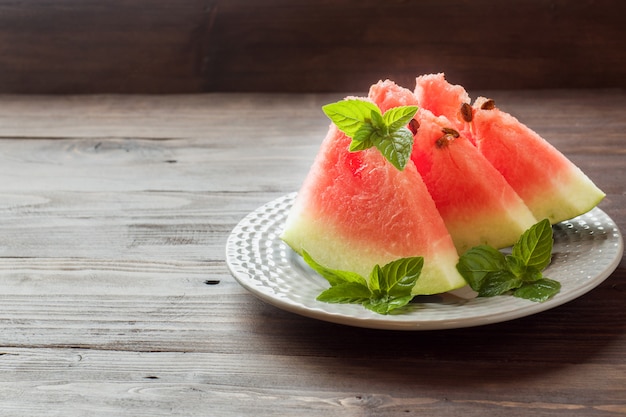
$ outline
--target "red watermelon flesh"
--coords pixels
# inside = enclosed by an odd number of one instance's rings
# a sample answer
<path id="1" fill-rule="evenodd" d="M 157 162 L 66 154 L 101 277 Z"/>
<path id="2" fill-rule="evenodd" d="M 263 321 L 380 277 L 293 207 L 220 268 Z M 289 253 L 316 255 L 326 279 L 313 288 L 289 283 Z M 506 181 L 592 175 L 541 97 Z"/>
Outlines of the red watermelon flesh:
<path id="1" fill-rule="evenodd" d="M 367 97 L 372 100 L 379 107 L 383 113 L 389 109 L 394 107 L 414 105 L 419 107 L 422 105 L 418 102 L 418 98 L 407 89 L 390 80 L 384 80 L 386 81 L 381 81 L 371 86 Z"/>
<path id="2" fill-rule="evenodd" d="M 483 106 L 489 100 L 481 97 L 475 102 L 472 126 L 477 148 L 507 180 L 527 204 L 536 217 L 540 219 L 547 218 L 553 223 L 563 221 L 587 212 L 597 205 L 605 195 L 578 167 L 539 135 L 511 115 L 491 105 Z"/>
<path id="3" fill-rule="evenodd" d="M 416 85 L 414 94 L 421 108 L 427 109 L 436 116 L 445 116 L 454 126 L 458 131 L 465 130 L 466 125 L 461 110 L 461 105 L 465 103 L 468 110 L 471 101 L 469 96 L 464 87 L 458 85 L 454 85 L 447 82 L 443 73 L 429 74 L 422 75 L 416 78 Z"/>
<path id="4" fill-rule="evenodd" d="M 467 138 L 459 134 L 444 116 L 436 117 L 426 109 L 418 112 L 420 126 L 415 137 L 412 159 L 423 179 L 454 241 L 459 254 L 482 243 L 498 248 L 514 245 L 523 232 L 538 222 L 519 196 L 496 169 L 487 161 Z"/>
<path id="5" fill-rule="evenodd" d="M 367 278 L 375 265 L 382 265 L 403 257 L 424 256 L 424 265 L 421 276 L 413 290 L 413 294 L 434 294 L 448 291 L 467 285 L 456 269 L 458 256 L 452 240 L 436 207 L 414 165 L 410 161 L 403 171 L 399 171 L 374 148 L 358 152 L 349 152 L 350 140 L 332 124 L 318 154 L 297 196 L 289 215 L 281 238 L 293 249 L 300 254 L 304 249 L 319 263 L 329 268 L 356 272 Z"/>
<path id="6" fill-rule="evenodd" d="M 514 244 L 522 233 L 537 222 L 530 211 L 504 178 L 480 153 L 466 138 L 458 133 L 451 122 L 443 116 L 436 117 L 428 110 L 420 109 L 415 118 L 419 124 L 415 136 L 412 159 L 442 217 L 459 253 L 462 253 L 474 246 L 485 244 L 500 248 Z M 409 90 L 389 81 L 376 83 L 370 88 L 369 97 L 383 110 L 400 105 L 417 104 L 417 97 Z"/>
<path id="7" fill-rule="evenodd" d="M 560 152 L 539 135 L 511 115 L 496 108 L 494 102 L 482 97 L 477 99 L 468 115 L 463 117 L 461 110 L 463 106 L 467 109 L 468 96 L 462 86 L 449 84 L 442 73 L 417 77 L 415 93 L 421 105 L 436 114 L 446 116 L 472 141 L 483 156 L 500 172 L 529 208 L 537 220 L 548 218 L 553 224 L 582 214 L 592 209 L 604 198 L 604 194 L 585 174 Z"/>

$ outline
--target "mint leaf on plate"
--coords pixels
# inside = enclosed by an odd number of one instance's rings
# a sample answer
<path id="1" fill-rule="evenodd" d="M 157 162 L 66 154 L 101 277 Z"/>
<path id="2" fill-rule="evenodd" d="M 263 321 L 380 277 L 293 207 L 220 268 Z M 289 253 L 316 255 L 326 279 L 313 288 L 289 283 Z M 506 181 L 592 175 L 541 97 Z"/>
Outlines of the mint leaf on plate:
<path id="1" fill-rule="evenodd" d="M 319 264 L 304 250 L 302 253 L 303 258 L 308 265 L 326 279 L 333 286 L 344 283 L 349 282 L 357 283 L 367 288 L 367 282 L 362 276 L 354 272 L 335 270 L 327 268 Z"/>
<path id="2" fill-rule="evenodd" d="M 410 294 L 412 289 L 415 285 L 421 273 L 423 267 L 424 261 L 422 257 L 410 257 L 396 260 L 387 264 L 381 268 L 376 266 L 370 277 L 370 288 L 374 289 L 378 289 L 387 293 L 392 296 L 400 297 Z"/>
<path id="3" fill-rule="evenodd" d="M 354 282 L 345 282 L 334 285 L 322 292 L 317 298 L 317 300 L 330 303 L 353 303 L 362 304 L 370 300 L 371 296 L 371 292 L 367 286 Z"/>
<path id="4" fill-rule="evenodd" d="M 481 245 L 470 249 L 460 256 L 457 269 L 473 290 L 477 292 L 479 296 L 488 297 L 511 293 L 516 297 L 542 302 L 548 300 L 560 291 L 560 283 L 543 276 L 542 271 L 550 264 L 553 241 L 552 227 L 548 219 L 544 219 L 525 231 L 512 248 L 511 254 L 507 255 L 488 245 Z"/>
<path id="5" fill-rule="evenodd" d="M 417 281 L 423 266 L 423 257 L 402 258 L 391 262 L 381 267 L 376 264 L 369 278 L 369 282 L 362 276 L 353 272 L 330 269 L 319 264 L 305 251 L 303 251 L 303 258 L 307 264 L 322 276 L 330 283 L 331 287 L 325 290 L 318 296 L 316 300 L 331 303 L 345 303 L 360 304 L 370 310 L 380 314 L 388 314 L 408 304 L 414 296 L 411 292 Z"/>
<path id="6" fill-rule="evenodd" d="M 478 292 L 485 282 L 491 275 L 500 271 L 506 270 L 506 263 L 504 254 L 492 247 L 487 245 L 480 245 L 470 249 L 462 256 L 461 256 L 457 265 L 457 269 L 473 289 Z"/>
<path id="7" fill-rule="evenodd" d="M 545 301 L 551 298 L 560 291 L 561 285 L 558 281 L 546 278 L 543 278 L 530 283 L 526 283 L 514 292 L 514 296 L 521 298 L 528 299 L 532 301 L 541 302 Z"/>
<path id="8" fill-rule="evenodd" d="M 553 234 L 551 225 L 548 219 L 544 219 L 531 227 L 522 235 L 514 246 L 511 254 L 522 261 L 525 266 L 532 266 L 540 271 L 546 268 L 550 262 L 553 243 Z"/>

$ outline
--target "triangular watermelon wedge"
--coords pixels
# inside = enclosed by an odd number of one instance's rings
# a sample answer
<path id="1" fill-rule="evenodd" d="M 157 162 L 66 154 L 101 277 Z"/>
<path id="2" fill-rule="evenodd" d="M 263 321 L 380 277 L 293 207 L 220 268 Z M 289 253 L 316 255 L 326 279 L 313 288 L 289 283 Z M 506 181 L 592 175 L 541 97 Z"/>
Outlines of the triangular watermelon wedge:
<path id="1" fill-rule="evenodd" d="M 467 284 L 456 269 L 458 255 L 452 240 L 437 209 L 413 163 L 409 161 L 403 172 L 397 169 L 375 148 L 357 152 L 349 152 L 350 139 L 332 125 L 297 196 L 289 215 L 281 238 L 297 252 L 307 251 L 316 262 L 328 268 L 356 272 L 367 278 L 376 264 L 382 266 L 394 260 L 405 257 L 421 256 L 425 259 L 422 272 L 413 290 L 413 294 L 437 294 L 462 287 Z"/>
<path id="2" fill-rule="evenodd" d="M 481 97 L 476 100 L 471 124 L 476 147 L 507 180 L 522 198 L 538 219 L 548 218 L 553 224 L 582 214 L 592 209 L 604 198 L 605 194 L 573 163 L 560 152 L 535 132 L 509 114 L 498 109 L 491 100 Z"/>
<path id="3" fill-rule="evenodd" d="M 475 144 L 480 153 L 498 170 L 522 199 L 537 219 L 548 218 L 552 224 L 575 217 L 592 209 L 604 198 L 605 194 L 571 161 L 539 135 L 511 115 L 496 108 L 494 101 L 480 96 L 470 108 L 469 97 L 462 86 L 449 84 L 443 73 L 417 76 L 415 92 L 418 101 L 436 115 L 442 115 L 446 117 Z"/>
<path id="4" fill-rule="evenodd" d="M 436 117 L 428 110 L 421 108 L 415 116 L 413 153 L 411 157 L 442 217 L 459 253 L 463 253 L 472 247 L 482 244 L 487 244 L 497 248 L 501 248 L 513 245 L 524 231 L 534 225 L 537 221 L 522 200 L 504 178 L 456 128 L 445 116 Z M 415 95 L 409 90 L 387 80 L 373 85 L 370 89 L 369 96 L 382 110 L 404 104 L 419 104 Z"/>

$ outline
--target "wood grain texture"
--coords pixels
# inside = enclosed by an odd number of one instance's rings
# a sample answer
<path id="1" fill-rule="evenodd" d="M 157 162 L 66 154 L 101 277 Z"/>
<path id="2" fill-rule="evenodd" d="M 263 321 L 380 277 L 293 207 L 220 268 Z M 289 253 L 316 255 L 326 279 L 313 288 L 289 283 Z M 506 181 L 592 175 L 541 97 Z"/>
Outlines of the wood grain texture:
<path id="1" fill-rule="evenodd" d="M 22 2 L 0 0 L 0 93 L 179 93 L 224 91 L 288 92 L 359 91 L 367 88 L 373 79 L 391 78 L 408 85 L 417 74 L 446 71 L 457 82 L 473 88 L 590 88 L 625 87 L 626 74 L 626 31 L 623 24 L 626 6 L 622 0 L 514 0 L 505 2 L 453 0 L 436 1 L 374 0 L 184 0 L 109 0 L 101 3 L 78 0 L 31 0 Z"/>
<path id="2" fill-rule="evenodd" d="M 615 417 L 626 415 L 626 324 L 623 317 L 626 298 L 626 260 L 600 286 L 577 300 L 534 316 L 488 326 L 443 331 L 399 332 L 352 328 L 297 316 L 261 302 L 236 283 L 226 268 L 224 247 L 228 234 L 241 218 L 263 203 L 299 188 L 329 124 L 319 106 L 340 96 L 333 94 L 207 94 L 164 96 L 1 96 L 0 103 L 0 416 L 285 416 L 390 416 L 421 415 L 487 417 L 506 416 Z M 626 122 L 623 117 L 626 95 L 622 90 L 561 90 L 557 91 L 482 91 L 544 136 L 571 158 L 608 194 L 600 206 L 626 231 Z"/>

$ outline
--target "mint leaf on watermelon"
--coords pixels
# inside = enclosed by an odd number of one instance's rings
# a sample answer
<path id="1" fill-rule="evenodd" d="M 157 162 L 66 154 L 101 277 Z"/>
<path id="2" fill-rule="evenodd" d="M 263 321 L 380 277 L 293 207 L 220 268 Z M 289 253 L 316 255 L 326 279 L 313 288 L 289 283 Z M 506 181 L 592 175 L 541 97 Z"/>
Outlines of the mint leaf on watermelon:
<path id="1" fill-rule="evenodd" d="M 363 123 L 359 128 L 352 138 L 353 139 L 351 143 L 349 148 L 350 152 L 354 152 L 367 149 L 375 146 L 371 136 L 375 134 L 375 127 L 370 123 Z"/>
<path id="2" fill-rule="evenodd" d="M 413 118 L 418 110 L 417 106 L 401 106 L 388 109 L 383 115 L 383 120 L 390 130 L 395 131 L 399 130 L 404 127 L 406 127 Z"/>
<path id="3" fill-rule="evenodd" d="M 413 118 L 418 109 L 417 106 L 400 106 L 387 110 L 383 115 L 377 106 L 369 101 L 357 99 L 348 99 L 333 103 L 322 106 L 324 112 L 342 132 L 352 139 L 350 146 L 350 152 L 361 151 L 375 146 L 397 169 L 403 170 L 411 155 L 413 143 L 413 135 L 407 126 Z"/>
<path id="4" fill-rule="evenodd" d="M 371 118 L 371 112 L 380 112 L 379 108 L 371 102 L 357 99 L 347 99 L 341 101 L 323 106 L 322 108 L 324 112 L 338 128 L 348 136 L 352 138 L 361 126 L 366 120 Z"/>
<path id="5" fill-rule="evenodd" d="M 385 137 L 381 137 L 378 141 L 374 141 L 376 147 L 397 169 L 402 170 L 410 158 L 413 144 L 413 134 L 406 128 L 391 133 Z"/>
<path id="6" fill-rule="evenodd" d="M 460 256 L 457 269 L 473 290 L 477 292 L 479 296 L 488 297 L 510 293 L 517 297 L 539 302 L 548 300 L 560 291 L 560 284 L 556 281 L 543 276 L 542 271 L 550 264 L 553 241 L 552 227 L 548 219 L 544 219 L 525 231 L 513 247 L 510 255 L 506 255 L 494 248 L 486 245 L 478 246 L 470 249 Z"/>
<path id="7" fill-rule="evenodd" d="M 305 251 L 303 251 L 303 260 L 332 285 L 318 296 L 316 300 L 331 303 L 343 303 L 360 304 L 370 310 L 380 314 L 388 314 L 408 304 L 414 296 L 411 292 L 417 281 L 423 266 L 423 257 L 402 258 L 391 262 L 381 267 L 376 264 L 370 275 L 369 283 L 364 277 L 353 272 L 330 269 L 319 264 Z"/>

